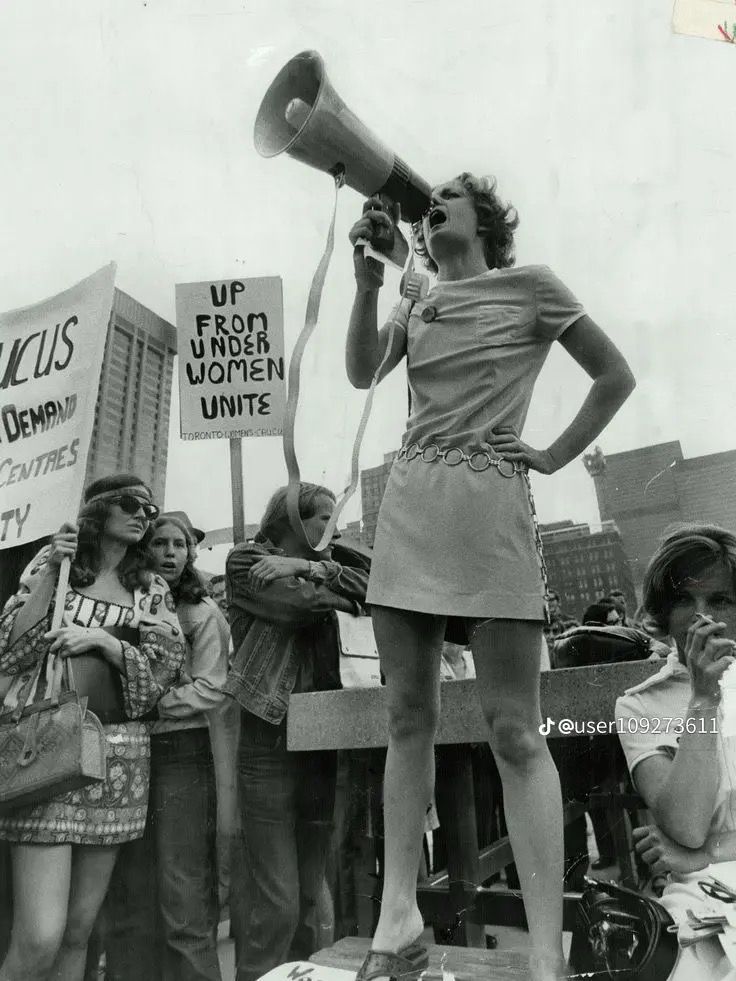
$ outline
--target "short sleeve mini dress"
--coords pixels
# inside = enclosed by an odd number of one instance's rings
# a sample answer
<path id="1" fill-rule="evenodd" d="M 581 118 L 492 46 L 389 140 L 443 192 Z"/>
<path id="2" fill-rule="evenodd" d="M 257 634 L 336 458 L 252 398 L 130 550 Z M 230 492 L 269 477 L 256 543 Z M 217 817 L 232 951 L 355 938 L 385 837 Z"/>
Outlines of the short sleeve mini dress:
<path id="1" fill-rule="evenodd" d="M 521 435 L 535 383 L 553 342 L 586 312 L 578 301 L 546 265 L 488 271 L 464 280 L 437 283 L 425 298 L 411 305 L 403 299 L 390 317 L 407 336 L 407 371 L 411 400 L 410 415 L 399 453 L 394 462 L 379 513 L 367 603 L 454 617 L 544 620 L 545 608 L 541 555 L 536 544 L 528 475 L 502 463 L 486 441 L 491 428 L 510 425 Z"/>

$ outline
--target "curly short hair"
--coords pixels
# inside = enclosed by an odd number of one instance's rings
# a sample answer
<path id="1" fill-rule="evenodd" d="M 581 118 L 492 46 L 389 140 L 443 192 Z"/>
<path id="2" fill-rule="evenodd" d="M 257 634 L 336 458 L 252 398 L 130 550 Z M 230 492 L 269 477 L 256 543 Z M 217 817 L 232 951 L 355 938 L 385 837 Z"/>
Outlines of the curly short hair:
<path id="1" fill-rule="evenodd" d="M 100 548 L 107 519 L 112 505 L 109 500 L 92 500 L 96 495 L 115 490 L 124 490 L 138 485 L 151 493 L 144 481 L 135 475 L 121 473 L 97 479 L 87 487 L 84 494 L 84 502 L 78 516 L 78 548 L 70 567 L 70 582 L 72 586 L 82 588 L 94 582 L 100 570 Z M 117 571 L 119 580 L 126 589 L 132 592 L 137 588 L 148 589 L 153 578 L 154 562 L 148 548 L 151 531 L 149 525 L 141 540 L 129 546 Z"/>
<path id="2" fill-rule="evenodd" d="M 149 543 L 158 529 L 168 524 L 174 524 L 181 532 L 187 544 L 187 557 L 179 582 L 169 587 L 176 605 L 182 601 L 192 604 L 198 604 L 208 594 L 204 581 L 194 566 L 197 553 L 196 547 L 197 543 L 184 522 L 172 515 L 162 515 L 150 525 Z"/>
<path id="3" fill-rule="evenodd" d="M 461 182 L 474 206 L 478 222 L 478 232 L 483 241 L 485 259 L 489 269 L 508 268 L 514 264 L 513 237 L 519 223 L 518 213 L 512 205 L 503 203 L 496 193 L 497 182 L 493 177 L 478 177 L 468 172 L 462 172 L 456 179 Z M 437 265 L 428 253 L 422 230 L 421 221 L 413 226 L 416 253 L 431 272 L 437 273 Z"/>
<path id="4" fill-rule="evenodd" d="M 669 628 L 669 616 L 682 583 L 700 574 L 708 567 L 719 562 L 729 569 L 736 588 L 736 535 L 716 525 L 687 524 L 676 527 L 665 536 L 646 569 L 643 582 L 643 608 L 653 619 L 658 627 L 666 632 Z"/>

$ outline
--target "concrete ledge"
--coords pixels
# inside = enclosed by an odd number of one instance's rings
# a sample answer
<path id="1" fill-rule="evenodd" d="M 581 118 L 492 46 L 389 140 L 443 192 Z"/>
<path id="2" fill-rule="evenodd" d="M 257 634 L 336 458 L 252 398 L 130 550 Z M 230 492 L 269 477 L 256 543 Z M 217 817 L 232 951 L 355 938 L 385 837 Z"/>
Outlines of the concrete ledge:
<path id="1" fill-rule="evenodd" d="M 292 695 L 289 706 L 287 746 L 290 750 L 355 749 L 379 748 L 387 746 L 387 729 L 383 687 Z M 640 682 L 660 669 L 664 661 L 646 661 L 553 670 L 541 675 L 542 718 L 569 719 L 579 724 L 612 723 L 616 698 L 627 688 Z M 487 739 L 486 728 L 475 691 L 475 681 L 446 682 L 442 686 L 442 705 L 440 726 L 436 742 L 440 744 L 483 742 Z M 565 735 L 581 735 L 581 731 L 561 734 L 553 726 L 549 738 Z"/>

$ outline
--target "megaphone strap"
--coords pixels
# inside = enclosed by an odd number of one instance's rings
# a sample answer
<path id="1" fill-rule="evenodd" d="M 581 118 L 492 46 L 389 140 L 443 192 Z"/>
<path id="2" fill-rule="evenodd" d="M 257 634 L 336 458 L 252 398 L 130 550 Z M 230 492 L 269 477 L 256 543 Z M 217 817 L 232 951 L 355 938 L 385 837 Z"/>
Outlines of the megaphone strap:
<path id="1" fill-rule="evenodd" d="M 335 193 L 332 214 L 325 247 L 312 280 L 306 309 L 304 326 L 300 333 L 291 356 L 288 373 L 288 391 L 283 432 L 283 447 L 288 476 L 286 503 L 287 511 L 292 528 L 311 546 L 299 513 L 300 471 L 295 449 L 295 422 L 300 390 L 300 377 L 302 358 L 308 342 L 316 326 L 326 274 L 334 247 L 334 237 L 338 194 L 345 181 L 341 173 L 334 175 Z M 333 525 L 330 535 L 335 531 Z"/>
<path id="2" fill-rule="evenodd" d="M 287 514 L 292 528 L 313 549 L 318 552 L 326 548 L 332 538 L 343 509 L 357 489 L 360 477 L 359 464 L 360 450 L 370 415 L 376 386 L 392 349 L 396 323 L 393 319 L 389 325 L 389 333 L 384 357 L 376 371 L 367 394 L 360 422 L 352 450 L 350 482 L 338 499 L 331 517 L 319 542 L 315 544 L 309 540 L 299 512 L 299 498 L 301 477 L 295 449 L 295 420 L 299 397 L 301 364 L 305 348 L 316 326 L 323 288 L 329 263 L 334 247 L 334 238 L 338 193 L 344 182 L 343 174 L 335 174 L 335 195 L 331 220 L 325 248 L 314 275 L 309 293 L 304 325 L 293 350 L 288 370 L 288 392 L 283 431 L 283 447 L 288 476 L 286 499 Z M 413 266 L 413 257 L 408 268 L 410 273 Z"/>

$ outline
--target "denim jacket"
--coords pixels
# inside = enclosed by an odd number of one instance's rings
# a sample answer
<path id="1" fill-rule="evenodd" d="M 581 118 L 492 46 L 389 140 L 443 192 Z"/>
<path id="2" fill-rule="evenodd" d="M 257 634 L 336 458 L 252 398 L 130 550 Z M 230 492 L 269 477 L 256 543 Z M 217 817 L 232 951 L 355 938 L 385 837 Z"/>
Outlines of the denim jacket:
<path id="1" fill-rule="evenodd" d="M 336 680 L 326 687 L 340 687 L 339 676 L 340 643 L 335 608 L 336 595 L 351 600 L 358 614 L 365 600 L 370 564 L 367 557 L 346 546 L 336 545 L 332 554 L 343 561 L 323 561 L 316 564 L 319 581 L 309 581 L 295 577 L 275 580 L 262 589 L 254 589 L 248 574 L 251 567 L 264 555 L 284 553 L 270 544 L 243 543 L 236 546 L 229 554 L 226 566 L 226 582 L 234 656 L 224 690 L 249 712 L 275 725 L 283 721 L 287 711 L 289 698 L 297 681 L 301 655 L 306 656 L 310 646 L 318 645 L 321 654 L 331 666 L 330 676 Z"/>

